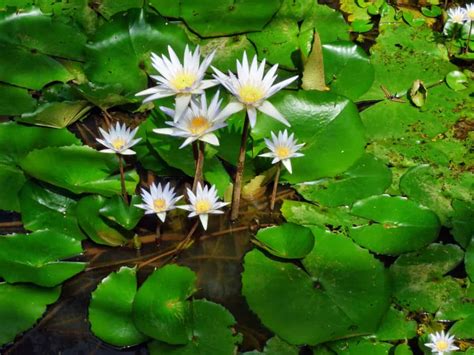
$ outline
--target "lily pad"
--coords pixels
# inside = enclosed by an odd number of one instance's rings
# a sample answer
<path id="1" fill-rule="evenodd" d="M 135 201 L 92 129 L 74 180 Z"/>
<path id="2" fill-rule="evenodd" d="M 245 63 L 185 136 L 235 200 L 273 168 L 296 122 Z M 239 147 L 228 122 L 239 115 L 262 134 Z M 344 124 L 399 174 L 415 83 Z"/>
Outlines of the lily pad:
<path id="1" fill-rule="evenodd" d="M 373 341 L 367 339 L 361 338 L 354 338 L 356 339 L 342 340 L 338 341 L 334 343 L 330 344 L 330 348 L 338 355 L 344 355 L 348 354 L 353 355 L 363 355 L 367 354 L 376 355 L 389 355 L 390 351 L 393 346 L 392 344 L 388 343 Z"/>
<path id="2" fill-rule="evenodd" d="M 359 247 L 346 237 L 330 234 L 317 234 L 313 251 L 302 261 L 306 271 L 293 264 L 276 261 L 268 258 L 258 250 L 250 251 L 245 257 L 242 279 L 244 295 L 251 309 L 257 314 L 264 325 L 290 344 L 307 344 L 314 345 L 342 337 L 375 331 L 388 306 L 390 291 L 388 278 L 382 264 L 371 256 L 367 251 Z"/>
<path id="3" fill-rule="evenodd" d="M 278 337 L 274 336 L 268 340 L 262 352 L 256 351 L 245 352 L 244 355 L 256 355 L 260 354 L 265 355 L 297 355 L 300 353 L 300 349 L 297 346 L 291 345 L 287 343 Z"/>
<path id="4" fill-rule="evenodd" d="M 137 289 L 136 268 L 122 267 L 116 272 L 111 273 L 101 281 L 96 290 L 92 292 L 92 296 L 89 308 L 89 320 L 91 324 L 91 330 L 100 339 L 110 344 L 121 347 L 137 345 L 146 341 L 148 337 L 139 332 L 133 323 L 132 314 L 132 308 Z"/>
<path id="5" fill-rule="evenodd" d="M 367 223 L 363 225 L 350 228 L 350 236 L 360 245 L 367 248 L 372 251 L 382 254 L 395 255 L 419 249 L 427 245 L 436 239 L 439 233 L 440 225 L 438 218 L 434 212 L 405 198 L 399 197 L 393 197 L 386 195 L 379 195 L 370 197 L 355 203 L 351 210 L 351 214 L 368 219 Z"/>
<path id="6" fill-rule="evenodd" d="M 129 240 L 119 230 L 109 223 L 107 223 L 99 214 L 100 209 L 105 205 L 106 201 L 104 197 L 96 195 L 83 197 L 78 203 L 76 211 L 78 222 L 80 226 L 88 236 L 91 239 L 96 243 L 112 246 L 119 246 L 124 244 Z"/>
<path id="7" fill-rule="evenodd" d="M 119 224 L 123 227 L 128 230 L 132 230 L 138 223 L 144 214 L 143 210 L 134 205 L 141 203 L 141 198 L 137 195 L 133 195 L 131 198 L 130 204 L 126 205 L 125 201 L 123 200 L 122 196 L 116 195 L 107 200 L 103 206 L 99 209 L 100 214 L 112 221 Z"/>
<path id="8" fill-rule="evenodd" d="M 147 75 L 144 69 L 146 62 L 146 67 L 151 70 L 150 61 L 150 52 L 159 54 L 167 52 L 167 46 L 172 43 L 173 48 L 178 55 L 182 55 L 187 38 L 182 28 L 174 24 L 167 23 L 163 18 L 143 11 L 130 10 L 125 16 L 118 15 L 98 29 L 91 41 L 87 46 L 85 71 L 89 79 L 96 84 L 105 85 L 121 84 L 122 92 L 116 94 L 133 97 L 137 92 L 146 88 L 148 83 Z M 151 73 L 155 74 L 154 69 Z"/>
<path id="9" fill-rule="evenodd" d="M 221 354 L 235 354 L 237 350 L 237 344 L 241 341 L 241 337 L 236 335 L 232 328 L 236 322 L 232 314 L 220 305 L 206 300 L 196 300 L 192 302 L 192 334 L 194 335 L 186 345 L 172 345 L 162 342 L 156 341 L 150 342 L 148 348 L 151 355 L 167 354 L 172 355 L 182 355 Z"/>
<path id="10" fill-rule="evenodd" d="M 370 196 L 384 193 L 391 183 L 392 177 L 391 171 L 382 162 L 371 155 L 366 154 L 355 163 L 355 164 L 342 174 L 332 178 L 321 179 L 313 182 L 309 182 L 296 185 L 297 190 L 305 199 L 323 204 L 330 207 L 346 205 L 350 205 L 359 200 Z"/>
<path id="11" fill-rule="evenodd" d="M 139 331 L 155 339 L 171 344 L 187 344 L 190 340 L 191 330 L 190 326 L 193 312 L 191 305 L 187 300 L 196 290 L 196 276 L 191 270 L 186 267 L 174 265 L 168 265 L 154 271 L 147 279 L 139 289 L 134 301 L 133 310 L 133 318 Z"/>
<path id="12" fill-rule="evenodd" d="M 61 287 L 51 288 L 44 288 L 32 285 L 13 285 L 6 283 L 0 283 L 0 319 L 3 319 L 0 323 L 0 346 L 4 345 L 13 341 L 17 335 L 31 328 L 43 314 L 46 310 L 47 305 L 56 302 L 60 295 Z"/>
<path id="13" fill-rule="evenodd" d="M 0 115 L 17 115 L 34 110 L 36 105 L 36 101 L 30 95 L 26 89 L 16 87 L 4 84 L 0 84 Z"/>
<path id="14" fill-rule="evenodd" d="M 374 69 L 370 62 L 369 58 L 362 48 L 348 41 L 327 43 L 322 46 L 324 62 L 324 67 L 326 80 L 326 84 L 336 93 L 347 97 L 353 100 L 355 100 L 365 93 L 371 86 L 374 79 Z"/>
<path id="15" fill-rule="evenodd" d="M 414 338 L 417 334 L 417 322 L 414 320 L 408 319 L 408 312 L 401 310 L 397 309 L 392 305 L 388 310 L 380 324 L 375 335 L 375 339 L 382 341 L 393 341 L 401 339 L 409 339 Z"/>
<path id="16" fill-rule="evenodd" d="M 22 214 L 21 214 L 23 225 L 28 230 L 34 231 L 46 229 L 64 234 L 78 240 L 82 240 L 86 238 L 81 231 L 77 222 L 76 211 L 77 201 L 63 192 L 50 186 L 39 185 L 31 180 L 22 187 L 19 197 Z"/>
<path id="17" fill-rule="evenodd" d="M 82 60 L 84 47 L 86 41 L 86 37 L 77 26 L 68 24 L 52 17 L 44 14 L 39 9 L 34 9 L 29 11 L 18 13 L 4 13 L 0 14 L 0 42 L 16 45 L 48 55 L 77 60 Z"/>
<path id="18" fill-rule="evenodd" d="M 55 81 L 66 82 L 75 78 L 64 66 L 54 59 L 43 54 L 39 53 L 33 53 L 28 50 L 6 44 L 0 42 L 0 52 L 3 54 L 0 57 L 0 81 L 17 86 L 38 90 L 48 83 Z"/>
<path id="19" fill-rule="evenodd" d="M 296 259 L 305 257 L 314 248 L 314 237 L 310 229 L 291 223 L 287 223 L 281 225 L 260 229 L 255 237 L 262 246 L 264 248 L 272 254 L 285 259 Z"/>
<path id="20" fill-rule="evenodd" d="M 405 254 L 400 256 L 390 268 L 390 272 L 393 280 L 393 291 L 395 297 L 401 305 L 412 311 L 421 311 L 434 312 L 442 305 L 460 297 L 462 291 L 460 285 L 452 277 L 446 276 L 442 276 L 452 270 L 462 261 L 464 254 L 459 246 L 451 244 L 444 245 L 440 244 L 432 244 L 426 248 L 419 251 Z"/>
<path id="21" fill-rule="evenodd" d="M 34 283 L 40 286 L 50 287 L 58 285 L 81 271 L 85 268 L 86 264 L 81 262 L 58 261 L 58 259 L 64 259 L 72 257 L 82 253 L 81 243 L 73 238 L 53 231 L 44 230 L 28 234 L 13 234 L 0 237 L 0 276 L 6 281 L 11 283 L 18 282 L 29 282 Z"/>
<path id="22" fill-rule="evenodd" d="M 299 142 L 306 143 L 301 151 L 305 156 L 292 160 L 293 174 L 282 172 L 282 179 L 292 183 L 297 183 L 340 174 L 352 165 L 362 156 L 365 143 L 365 137 L 363 128 L 356 107 L 349 99 L 326 92 L 310 91 L 299 91 L 295 93 L 282 92 L 275 95 L 271 101 L 275 106 L 291 124 L 291 130 Z M 251 132 L 254 139 L 259 140 L 270 136 L 271 131 L 276 132 L 287 127 L 277 121 L 265 115 L 259 113 L 256 127 Z"/>
<path id="23" fill-rule="evenodd" d="M 121 192 L 121 185 L 119 176 L 113 175 L 118 169 L 118 158 L 114 155 L 101 153 L 87 146 L 69 146 L 65 147 L 52 147 L 34 151 L 29 154 L 22 160 L 20 164 L 24 171 L 30 175 L 38 179 L 59 187 L 67 189 L 76 194 L 87 192 L 92 193 L 98 193 L 107 196 L 112 196 Z M 133 171 L 129 174 L 126 174 L 125 182 L 126 188 L 129 193 L 133 193 L 138 182 L 137 172 Z"/>
<path id="24" fill-rule="evenodd" d="M 78 120 L 82 119 L 92 107 L 88 103 L 87 101 L 66 101 L 62 102 L 53 102 L 44 104 L 40 106 L 33 112 L 23 114 L 15 120 L 20 122 L 55 128 L 64 128 Z"/>
<path id="25" fill-rule="evenodd" d="M 446 78 L 446 82 L 449 87 L 455 91 L 465 90 L 467 87 L 468 79 L 466 75 L 463 72 L 455 70 L 447 74 Z"/>
<path id="26" fill-rule="evenodd" d="M 257 1 L 255 0 L 241 0 L 237 2 L 230 0 L 221 1 L 217 3 L 212 0 L 204 0 L 197 2 L 190 0 L 182 0 L 171 7 L 167 0 L 151 0 L 150 3 L 160 14 L 170 17 L 181 17 L 191 29 L 202 37 L 215 37 L 261 30 L 278 10 L 282 4 L 280 0 Z"/>

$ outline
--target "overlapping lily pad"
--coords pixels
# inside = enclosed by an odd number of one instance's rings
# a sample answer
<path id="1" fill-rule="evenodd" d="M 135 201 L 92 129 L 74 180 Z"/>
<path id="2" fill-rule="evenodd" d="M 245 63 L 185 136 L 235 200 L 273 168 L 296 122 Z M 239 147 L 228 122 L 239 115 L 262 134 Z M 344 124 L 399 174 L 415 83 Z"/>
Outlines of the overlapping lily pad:
<path id="1" fill-rule="evenodd" d="M 30 282 L 41 286 L 50 287 L 58 285 L 67 279 L 82 271 L 85 267 L 85 263 L 81 262 L 58 261 L 58 260 L 70 258 L 82 253 L 81 243 L 75 239 L 66 235 L 51 231 L 45 230 L 27 234 L 17 234 L 4 236 L 0 237 L 0 276 L 9 283 L 20 282 Z"/>
<path id="2" fill-rule="evenodd" d="M 52 147 L 34 151 L 28 154 L 20 163 L 22 169 L 32 176 L 38 179 L 59 187 L 67 189 L 76 194 L 87 192 L 102 194 L 106 196 L 111 196 L 121 192 L 121 185 L 119 176 L 113 174 L 118 172 L 118 158 L 114 155 L 101 153 L 87 146 L 69 146 L 65 147 Z M 138 177 L 135 171 L 132 172 L 126 176 L 125 183 L 128 193 L 133 193 L 138 182 Z"/>
<path id="3" fill-rule="evenodd" d="M 0 84 L 0 115 L 17 115 L 34 110 L 37 101 L 33 99 L 28 92 L 28 90 L 4 84 Z"/>
<path id="4" fill-rule="evenodd" d="M 44 288 L 32 285 L 13 285 L 6 283 L 0 283 L 0 319 L 3 319 L 0 323 L 0 346 L 13 341 L 16 335 L 23 332 L 32 327 L 43 314 L 47 306 L 55 302 L 59 297 L 61 291 L 60 287 L 52 288 Z"/>
<path id="5" fill-rule="evenodd" d="M 325 92 L 311 91 L 300 91 L 293 93 L 281 93 L 274 96 L 271 101 L 275 106 L 288 120 L 291 124 L 291 130 L 300 141 L 306 144 L 301 152 L 306 156 L 292 160 L 294 174 L 283 173 L 282 178 L 293 183 L 308 181 L 323 177 L 334 176 L 344 171 L 362 156 L 365 143 L 364 131 L 355 105 L 346 98 Z M 256 128 L 252 130 L 253 139 L 261 139 L 270 135 L 270 131 L 276 131 L 286 128 L 283 124 L 259 112 Z"/>
<path id="6" fill-rule="evenodd" d="M 356 202 L 350 212 L 359 217 L 367 218 L 367 222 L 363 225 L 350 228 L 350 236 L 360 245 L 380 254 L 397 255 L 402 253 L 419 249 L 434 241 L 437 237 L 439 232 L 440 226 L 439 220 L 434 212 L 407 199 L 400 197 L 393 197 L 386 195 L 378 195 Z"/>
<path id="7" fill-rule="evenodd" d="M 87 101 L 65 101 L 63 102 L 56 102 L 46 103 L 33 112 L 25 113 L 20 117 L 16 119 L 17 121 L 42 126 L 57 128 L 63 128 L 68 126 L 78 120 L 82 119 L 92 107 L 88 103 Z"/>
<path id="8" fill-rule="evenodd" d="M 137 290 L 136 269 L 126 267 L 122 267 L 116 272 L 112 273 L 102 280 L 95 291 L 92 294 L 91 302 L 89 308 L 89 318 L 92 332 L 103 341 L 116 346 L 130 346 L 142 343 L 149 338 L 138 331 L 133 322 L 132 315 L 132 306 Z"/>
<path id="9" fill-rule="evenodd" d="M 144 214 L 143 210 L 134 205 L 141 203 L 141 199 L 138 195 L 134 195 L 131 197 L 129 205 L 126 204 L 122 196 L 116 195 L 105 201 L 104 205 L 99 209 L 100 214 L 112 221 L 119 224 L 119 225 L 128 230 L 132 230 L 138 223 Z"/>
<path id="10" fill-rule="evenodd" d="M 365 250 L 359 247 L 346 237 L 329 233 L 318 233 L 316 237 L 315 246 L 311 253 L 302 261 L 307 272 L 293 264 L 270 259 L 256 249 L 246 255 L 244 265 L 245 269 L 242 278 L 244 294 L 250 307 L 259 317 L 263 324 L 284 340 L 292 344 L 309 344 L 313 345 L 338 338 L 368 332 L 373 332 L 387 309 L 390 291 L 388 278 L 382 264 L 376 260 Z M 359 266 L 355 270 L 354 265 Z"/>

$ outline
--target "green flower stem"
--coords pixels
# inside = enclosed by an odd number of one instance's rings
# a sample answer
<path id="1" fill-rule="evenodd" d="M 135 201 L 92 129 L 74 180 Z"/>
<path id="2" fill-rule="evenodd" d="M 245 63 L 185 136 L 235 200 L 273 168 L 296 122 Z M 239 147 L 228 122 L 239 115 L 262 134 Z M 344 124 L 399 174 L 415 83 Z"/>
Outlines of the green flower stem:
<path id="1" fill-rule="evenodd" d="M 195 193 L 197 185 L 198 182 L 202 183 L 203 179 L 203 170 L 204 162 L 205 148 L 205 144 L 204 142 L 197 141 L 197 142 L 193 143 L 197 145 L 197 153 L 198 151 L 196 162 L 196 170 L 193 183 L 193 188 L 192 188 Z"/>
<path id="2" fill-rule="evenodd" d="M 249 121 L 248 114 L 246 114 L 243 130 L 242 134 L 241 143 L 236 172 L 232 197 L 231 218 L 232 222 L 237 219 L 239 214 L 240 199 L 241 195 L 242 181 L 244 169 L 246 148 L 248 135 L 249 131 Z"/>
<path id="3" fill-rule="evenodd" d="M 124 167 L 123 158 L 120 154 L 118 154 L 119 164 L 120 174 L 121 186 L 122 196 L 124 201 L 128 206 L 129 202 L 128 195 L 126 190 L 125 179 Z"/>
<path id="4" fill-rule="evenodd" d="M 469 29 L 468 36 L 465 49 L 464 52 L 465 53 L 467 54 L 469 52 L 470 44 L 471 34 L 473 25 L 473 21 L 471 21 L 470 24 Z"/>
<path id="5" fill-rule="evenodd" d="M 275 176 L 274 181 L 271 198 L 270 209 L 272 212 L 274 209 L 275 204 L 277 189 L 279 180 L 281 169 L 281 162 L 278 162 Z"/>

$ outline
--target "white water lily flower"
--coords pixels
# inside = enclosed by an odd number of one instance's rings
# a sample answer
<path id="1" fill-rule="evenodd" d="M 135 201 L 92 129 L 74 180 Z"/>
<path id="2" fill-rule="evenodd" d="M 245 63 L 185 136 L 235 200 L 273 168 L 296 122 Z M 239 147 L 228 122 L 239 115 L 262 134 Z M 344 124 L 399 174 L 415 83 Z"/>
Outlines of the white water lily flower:
<path id="1" fill-rule="evenodd" d="M 294 134 L 288 135 L 287 129 L 284 132 L 280 131 L 276 136 L 272 131 L 271 134 L 272 140 L 265 138 L 266 145 L 270 150 L 272 152 L 261 154 L 258 156 L 273 158 L 272 165 L 281 161 L 291 175 L 292 171 L 292 168 L 290 159 L 300 157 L 305 155 L 296 151 L 300 150 L 305 144 L 297 144 L 297 139 L 294 138 Z"/>
<path id="2" fill-rule="evenodd" d="M 433 353 L 440 355 L 448 354 L 454 351 L 460 349 L 453 344 L 455 340 L 454 336 L 450 336 L 449 333 L 442 332 L 438 332 L 429 335 L 430 340 L 431 342 L 424 344 L 431 349 Z"/>
<path id="3" fill-rule="evenodd" d="M 144 90 L 136 94 L 136 96 L 149 96 L 142 101 L 145 103 L 157 99 L 176 95 L 176 111 L 175 120 L 180 118 L 187 107 L 193 94 L 202 94 L 208 88 L 218 84 L 217 80 L 204 80 L 205 74 L 214 56 L 215 51 L 205 57 L 202 63 L 200 63 L 200 49 L 198 45 L 193 54 L 187 45 L 186 47 L 182 64 L 172 48 L 168 45 L 169 58 L 164 55 L 160 57 L 154 53 L 151 54 L 152 64 L 154 68 L 158 71 L 159 75 L 150 76 L 157 81 L 158 85 L 154 87 Z"/>
<path id="4" fill-rule="evenodd" d="M 217 137 L 213 132 L 227 125 L 225 122 L 229 115 L 223 115 L 220 109 L 222 101 L 219 97 L 219 92 L 217 92 L 208 106 L 205 94 L 201 95 L 200 99 L 193 99 L 181 118 L 177 121 L 167 121 L 166 124 L 173 128 L 162 128 L 152 130 L 156 133 L 186 138 L 180 148 L 182 148 L 197 140 L 203 141 L 213 145 L 219 145 L 219 141 Z M 165 107 L 160 107 L 161 110 L 171 117 L 176 117 L 175 111 Z"/>
<path id="5" fill-rule="evenodd" d="M 255 55 L 250 66 L 249 65 L 246 52 L 244 52 L 241 64 L 237 59 L 237 76 L 230 72 L 227 76 L 217 69 L 212 67 L 216 74 L 214 76 L 230 93 L 236 97 L 238 101 L 230 103 L 224 110 L 230 115 L 246 108 L 251 127 L 254 127 L 256 123 L 257 111 L 258 110 L 285 124 L 285 125 L 290 126 L 289 122 L 283 116 L 267 99 L 297 79 L 298 75 L 273 85 L 277 77 L 276 72 L 279 64 L 275 64 L 264 76 L 265 63 L 265 59 L 259 64 Z"/>
<path id="6" fill-rule="evenodd" d="M 467 4 L 466 7 L 465 12 L 466 10 L 466 19 L 471 22 L 473 22 L 474 20 L 474 3 L 470 3 L 472 4 Z"/>
<path id="7" fill-rule="evenodd" d="M 199 216 L 202 226 L 206 231 L 208 224 L 208 220 L 209 214 L 221 214 L 225 213 L 219 209 L 229 204 L 227 202 L 218 202 L 217 191 L 215 185 L 212 185 L 210 189 L 208 186 L 203 187 L 198 182 L 195 195 L 190 189 L 187 189 L 188 196 L 190 203 L 189 205 L 182 205 L 177 207 L 191 212 L 188 217 L 190 218 L 195 216 Z"/>
<path id="8" fill-rule="evenodd" d="M 138 130 L 138 127 L 133 130 L 128 129 L 125 124 L 121 125 L 117 122 L 115 127 L 111 127 L 108 132 L 99 127 L 99 130 L 103 138 L 103 139 L 96 138 L 97 141 L 107 148 L 100 151 L 106 153 L 115 153 L 125 155 L 133 155 L 136 153 L 130 148 L 139 142 L 141 138 L 134 139 L 135 134 Z"/>
<path id="9" fill-rule="evenodd" d="M 457 6 L 459 7 L 449 9 L 447 12 L 449 22 L 462 25 L 467 19 L 467 13 L 465 9 L 461 7 Z"/>
<path id="10" fill-rule="evenodd" d="M 168 182 L 163 188 L 161 184 L 155 185 L 153 182 L 150 186 L 150 192 L 144 189 L 141 189 L 141 196 L 144 203 L 135 205 L 137 207 L 145 210 L 145 214 L 156 214 L 161 221 L 165 222 L 167 212 L 172 210 L 176 208 L 176 202 L 180 200 L 184 196 L 176 196 L 174 189 L 173 189 Z"/>

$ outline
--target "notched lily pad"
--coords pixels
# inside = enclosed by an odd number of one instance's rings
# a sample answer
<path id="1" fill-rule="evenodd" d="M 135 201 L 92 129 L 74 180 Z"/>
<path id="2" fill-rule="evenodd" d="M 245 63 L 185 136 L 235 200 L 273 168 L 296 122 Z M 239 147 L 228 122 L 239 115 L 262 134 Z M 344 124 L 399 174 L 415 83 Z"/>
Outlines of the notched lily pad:
<path id="1" fill-rule="evenodd" d="M 97 337 L 106 342 L 113 345 L 122 347 L 140 344 L 146 341 L 148 337 L 138 331 L 133 322 L 132 313 L 132 306 L 137 290 L 136 268 L 122 267 L 116 272 L 111 273 L 101 281 L 96 290 L 92 292 L 92 296 L 89 308 L 89 320 L 91 324 L 91 330 Z"/>
<path id="2" fill-rule="evenodd" d="M 440 225 L 438 218 L 434 212 L 405 198 L 399 197 L 392 197 L 388 195 L 379 195 L 370 197 L 355 203 L 351 210 L 354 215 L 368 219 L 365 225 L 350 228 L 350 236 L 360 245 L 380 254 L 397 255 L 402 253 L 419 249 L 427 245 L 436 239 L 439 233 Z"/>
<path id="3" fill-rule="evenodd" d="M 0 237 L 0 276 L 9 283 L 22 282 L 30 282 L 40 286 L 51 287 L 58 285 L 73 276 L 85 269 L 86 263 L 81 262 L 59 261 L 60 260 L 70 258 L 82 253 L 81 242 L 61 233 L 45 230 L 27 234 L 13 234 Z"/>
<path id="4" fill-rule="evenodd" d="M 134 195 L 131 197 L 129 205 L 126 204 L 122 197 L 123 196 L 116 195 L 107 200 L 104 204 L 99 210 L 100 214 L 112 221 L 117 223 L 123 227 L 128 230 L 132 230 L 138 223 L 144 214 L 143 210 L 134 205 L 141 203 L 141 199 L 138 195 Z"/>

